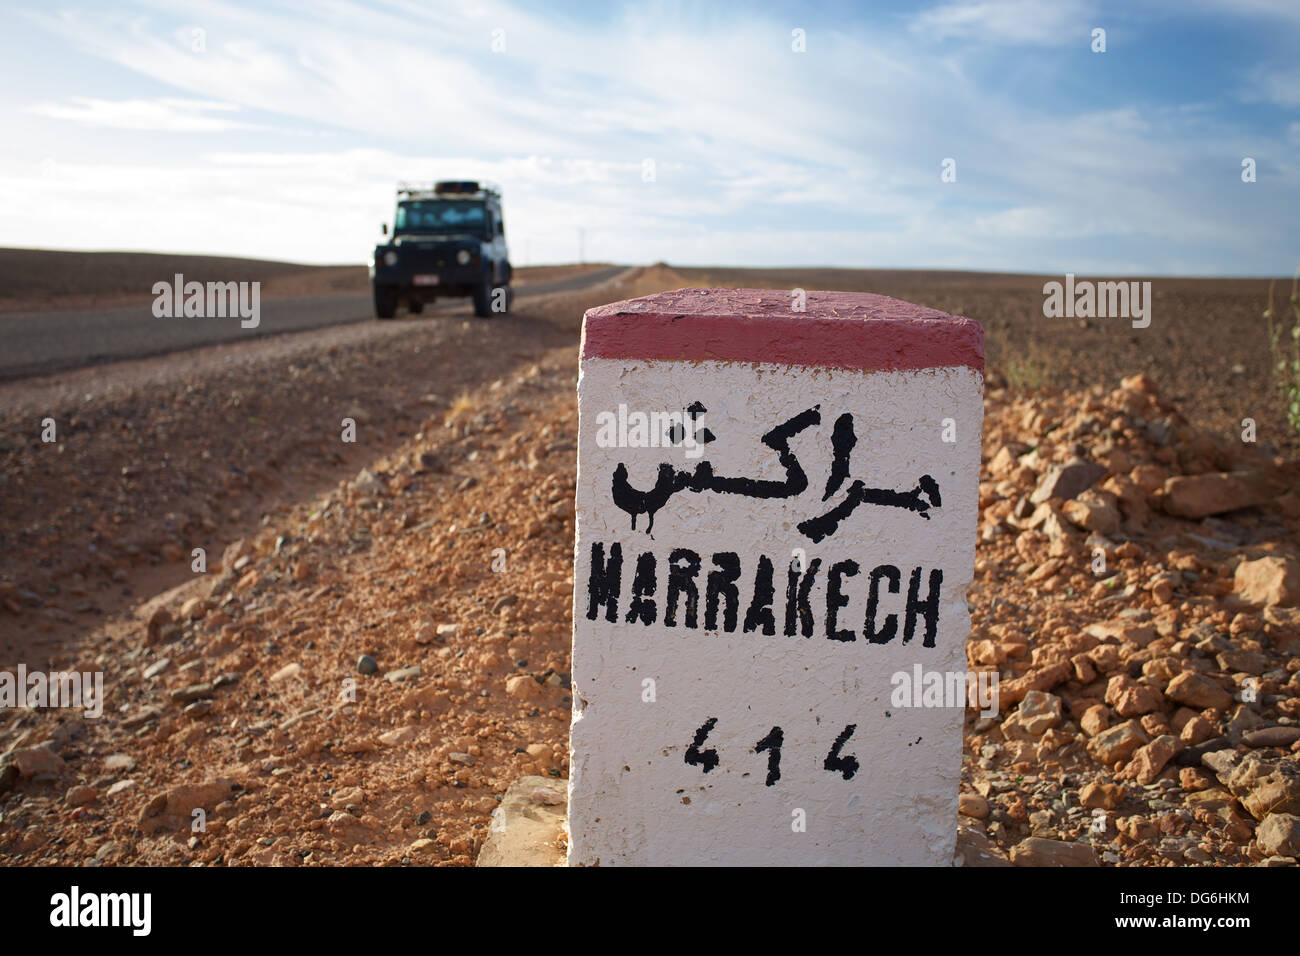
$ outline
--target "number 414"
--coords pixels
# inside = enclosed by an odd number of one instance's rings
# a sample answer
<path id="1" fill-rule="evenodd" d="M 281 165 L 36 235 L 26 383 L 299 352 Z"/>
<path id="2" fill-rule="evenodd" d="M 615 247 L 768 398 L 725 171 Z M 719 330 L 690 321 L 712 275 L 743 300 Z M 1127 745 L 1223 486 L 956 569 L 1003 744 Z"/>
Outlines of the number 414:
<path id="1" fill-rule="evenodd" d="M 697 729 L 692 742 L 685 754 L 685 763 L 692 766 L 700 766 L 706 775 L 720 764 L 720 759 L 715 749 L 700 750 L 717 723 L 717 717 L 711 717 Z M 855 724 L 848 724 L 838 736 L 823 763 L 824 769 L 842 774 L 844 780 L 851 780 L 859 769 L 859 762 L 854 755 L 841 755 L 840 751 L 857 728 Z M 768 752 L 768 768 L 765 785 L 772 786 L 780 779 L 781 752 L 785 735 L 781 727 L 773 726 L 769 732 L 753 746 L 754 752 Z"/>

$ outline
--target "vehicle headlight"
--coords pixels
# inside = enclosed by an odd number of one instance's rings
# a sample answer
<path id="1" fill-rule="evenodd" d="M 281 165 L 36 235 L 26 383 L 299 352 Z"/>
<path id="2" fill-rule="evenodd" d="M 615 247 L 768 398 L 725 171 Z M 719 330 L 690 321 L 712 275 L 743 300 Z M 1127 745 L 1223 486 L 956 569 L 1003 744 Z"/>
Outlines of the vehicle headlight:
<path id="1" fill-rule="evenodd" d="M 469 263 L 471 259 L 471 253 L 467 249 L 462 249 L 457 254 L 457 262 L 462 265 L 465 265 Z"/>
<path id="2" fill-rule="evenodd" d="M 395 266 L 398 260 L 398 256 L 396 252 L 390 250 L 383 255 L 383 262 L 388 266 Z"/>

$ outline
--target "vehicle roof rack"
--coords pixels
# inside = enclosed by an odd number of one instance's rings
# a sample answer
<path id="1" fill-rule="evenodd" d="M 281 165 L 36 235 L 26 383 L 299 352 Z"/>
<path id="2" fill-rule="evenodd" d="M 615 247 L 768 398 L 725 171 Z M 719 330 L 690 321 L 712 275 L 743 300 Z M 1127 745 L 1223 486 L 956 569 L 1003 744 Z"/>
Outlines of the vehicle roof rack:
<path id="1" fill-rule="evenodd" d="M 397 195 L 398 200 L 407 199 L 474 198 L 501 197 L 501 189 L 496 183 L 474 180 L 443 180 L 426 182 L 398 182 Z"/>

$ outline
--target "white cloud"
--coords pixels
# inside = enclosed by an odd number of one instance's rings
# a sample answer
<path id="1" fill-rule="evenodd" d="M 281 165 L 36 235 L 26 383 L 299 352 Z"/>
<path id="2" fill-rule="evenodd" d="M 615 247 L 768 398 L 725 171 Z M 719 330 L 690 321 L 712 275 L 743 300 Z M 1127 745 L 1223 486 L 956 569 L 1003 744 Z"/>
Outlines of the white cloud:
<path id="1" fill-rule="evenodd" d="M 1030 107 L 1019 88 L 983 89 L 978 67 L 1007 43 L 1086 43 L 1091 22 L 1083 4 L 981 3 L 939 5 L 898 31 L 809 27 L 808 54 L 791 53 L 788 24 L 758 15 L 734 22 L 666 5 L 577 22 L 495 4 L 447 8 L 395 0 L 369 8 L 341 0 L 304 14 L 295 9 L 181 4 L 176 14 L 159 0 L 158 13 L 127 17 L 66 14 L 35 19 L 61 43 L 110 63 L 151 92 L 161 84 L 184 95 L 144 100 L 76 99 L 37 107 L 38 113 L 123 132 L 96 133 L 96 164 L 39 161 L 70 154 L 17 135 L 0 159 L 0 244 L 176 249 L 325 262 L 361 261 L 391 209 L 393 184 L 403 179 L 488 178 L 504 185 L 512 250 L 523 261 L 572 259 L 583 227 L 589 257 L 641 261 L 967 266 L 1058 271 L 1058 265 L 1132 261 L 1138 243 L 1154 268 L 1183 243 L 1245 248 L 1268 232 L 1295 235 L 1275 208 L 1247 215 L 1221 154 L 1232 139 L 1213 115 L 1160 106 Z M 184 123 L 238 123 L 248 115 L 276 117 L 254 135 L 237 128 L 207 155 L 143 152 L 132 132 Z M 1283 159 L 1286 127 L 1251 139 L 1249 155 L 1273 156 L 1269 189 L 1300 184 L 1300 171 Z M 313 132 L 321 147 L 309 153 L 280 136 L 286 127 Z M 918 34 L 984 40 L 945 48 L 919 41 Z M 957 158 L 958 182 L 940 183 L 940 159 Z M 207 52 L 192 49 L 190 23 L 203 25 Z M 492 29 L 505 29 L 507 53 L 491 53 Z M 642 182 L 642 161 L 655 160 L 656 182 Z"/>
<path id="2" fill-rule="evenodd" d="M 975 39 L 992 44 L 1057 46 L 1083 42 L 1096 24 L 1089 21 L 1088 6 L 1074 0 L 962 0 L 931 8 L 913 17 L 910 26 L 915 34 L 931 39 L 942 40 L 953 38 Z"/>
<path id="3" fill-rule="evenodd" d="M 122 100 L 109 100 L 74 95 L 68 103 L 41 103 L 29 107 L 25 110 L 33 115 L 73 122 L 87 126 L 139 131 L 184 132 L 216 132 L 255 129 L 254 125 L 212 114 L 237 113 L 240 107 L 232 103 L 174 98 Z"/>
<path id="4" fill-rule="evenodd" d="M 1285 108 L 1293 108 L 1300 107 L 1300 69 L 1292 68 L 1280 68 L 1261 66 L 1252 72 L 1250 98 L 1258 97 Z"/>

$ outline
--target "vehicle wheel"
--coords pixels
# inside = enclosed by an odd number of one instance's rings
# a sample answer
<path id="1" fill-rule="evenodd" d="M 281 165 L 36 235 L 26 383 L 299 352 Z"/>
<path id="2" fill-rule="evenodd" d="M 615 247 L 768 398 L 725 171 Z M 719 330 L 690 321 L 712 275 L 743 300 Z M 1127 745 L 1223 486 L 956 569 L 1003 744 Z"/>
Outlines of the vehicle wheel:
<path id="1" fill-rule="evenodd" d="M 487 281 L 483 281 L 474 285 L 472 294 L 474 314 L 480 318 L 487 318 L 491 316 L 491 301 L 492 285 Z"/>
<path id="2" fill-rule="evenodd" d="M 378 319 L 390 319 L 395 316 L 397 305 L 397 290 L 391 286 L 381 285 L 375 285 L 373 291 L 375 312 Z"/>
<path id="3" fill-rule="evenodd" d="M 418 314 L 422 313 L 425 303 L 422 301 L 414 300 L 408 303 L 408 309 L 411 314 Z"/>
<path id="4" fill-rule="evenodd" d="M 493 293 L 494 299 L 498 290 L 503 290 L 504 294 L 504 303 L 505 307 L 504 311 L 508 314 L 513 308 L 513 290 L 507 283 L 506 285 L 498 286 L 493 289 Z"/>

